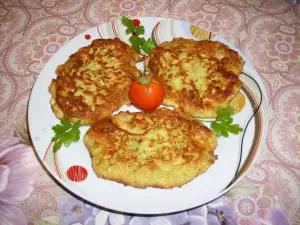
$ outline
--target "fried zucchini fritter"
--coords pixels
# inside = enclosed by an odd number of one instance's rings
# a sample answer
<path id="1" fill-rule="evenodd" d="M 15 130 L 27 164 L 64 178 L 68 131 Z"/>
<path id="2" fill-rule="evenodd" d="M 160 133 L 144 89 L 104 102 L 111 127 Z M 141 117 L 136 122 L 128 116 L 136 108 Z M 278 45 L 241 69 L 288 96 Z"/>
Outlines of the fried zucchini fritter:
<path id="1" fill-rule="evenodd" d="M 122 112 L 105 120 L 100 121 L 92 125 L 84 137 L 84 142 L 90 153 L 92 160 L 92 165 L 98 177 L 104 178 L 128 185 L 140 188 L 152 187 L 165 188 L 170 188 L 183 185 L 190 181 L 200 174 L 206 171 L 214 162 L 216 158 L 214 151 L 217 143 L 217 139 L 215 134 L 198 120 L 193 120 L 180 108 L 173 111 L 166 108 L 162 108 L 151 111 L 132 113 L 126 112 Z"/>
<path id="2" fill-rule="evenodd" d="M 52 109 L 57 118 L 61 119 L 65 118 L 73 122 L 80 120 L 82 124 L 90 124 L 95 122 L 108 116 L 113 112 L 119 109 L 122 105 L 131 103 L 128 97 L 128 90 L 134 76 L 140 76 L 141 72 L 136 67 L 136 63 L 140 58 L 133 48 L 117 39 L 98 39 L 93 41 L 91 45 L 81 48 L 68 59 L 63 65 L 59 65 L 56 70 L 57 78 L 52 80 L 49 90 L 52 95 L 51 103 Z"/>
<path id="3" fill-rule="evenodd" d="M 165 98 L 163 104 L 168 106 L 172 106 L 176 108 L 183 107 L 186 112 L 195 117 L 215 117 L 218 107 L 224 108 L 228 106 L 231 100 L 239 93 L 241 86 L 241 82 L 239 78 L 244 63 L 239 54 L 224 44 L 217 41 L 198 41 L 180 38 L 176 38 L 169 42 L 165 42 L 153 49 L 145 62 L 146 68 L 154 75 L 161 79 L 165 84 Z"/>

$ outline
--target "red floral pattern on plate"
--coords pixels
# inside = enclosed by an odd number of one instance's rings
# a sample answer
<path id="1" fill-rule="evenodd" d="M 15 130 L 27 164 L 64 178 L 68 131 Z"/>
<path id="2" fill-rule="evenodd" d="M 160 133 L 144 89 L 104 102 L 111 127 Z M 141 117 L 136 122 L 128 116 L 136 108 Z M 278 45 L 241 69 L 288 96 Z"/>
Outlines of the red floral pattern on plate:
<path id="1" fill-rule="evenodd" d="M 78 165 L 74 165 L 76 166 L 71 166 L 67 171 L 67 177 L 72 181 L 76 182 L 80 182 L 86 179 L 88 175 L 88 174 L 87 170 L 83 167 Z"/>

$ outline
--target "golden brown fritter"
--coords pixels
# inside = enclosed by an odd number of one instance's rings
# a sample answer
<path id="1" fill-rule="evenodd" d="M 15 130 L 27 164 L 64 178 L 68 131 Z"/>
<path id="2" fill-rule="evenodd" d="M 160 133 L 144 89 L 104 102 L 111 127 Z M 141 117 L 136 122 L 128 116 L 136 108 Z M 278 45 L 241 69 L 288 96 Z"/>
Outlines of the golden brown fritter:
<path id="1" fill-rule="evenodd" d="M 231 49 L 227 46 L 217 41 L 198 41 L 180 38 L 176 38 L 169 42 L 165 42 L 152 50 L 149 56 L 145 61 L 145 65 L 151 73 L 161 79 L 165 84 L 165 98 L 163 104 L 168 106 L 183 107 L 185 111 L 195 117 L 216 117 L 216 112 L 218 107 L 226 108 L 230 102 L 239 92 L 241 87 L 241 83 L 238 77 L 242 70 L 244 62 L 237 52 Z"/>
<path id="2" fill-rule="evenodd" d="M 130 103 L 128 96 L 128 90 L 134 76 L 140 76 L 141 72 L 137 69 L 135 64 L 140 58 L 133 48 L 117 39 L 98 39 L 93 41 L 91 45 L 79 49 L 75 54 L 71 55 L 64 65 L 59 65 L 56 70 L 57 78 L 52 80 L 49 90 L 52 95 L 51 103 L 52 109 L 58 119 L 66 118 L 72 122 L 80 120 L 82 124 L 90 124 L 108 116 L 113 112 L 119 109 L 122 105 Z"/>
<path id="3" fill-rule="evenodd" d="M 92 125 L 84 137 L 84 142 L 90 153 L 92 160 L 92 165 L 98 177 L 104 178 L 128 185 L 140 188 L 152 187 L 165 188 L 170 188 L 183 185 L 190 181 L 200 174 L 206 171 L 215 160 L 214 150 L 217 143 L 217 139 L 215 134 L 198 120 L 193 120 L 180 108 L 174 111 L 166 108 L 161 108 L 156 110 L 136 113 L 122 112 L 105 120 L 100 121 Z"/>

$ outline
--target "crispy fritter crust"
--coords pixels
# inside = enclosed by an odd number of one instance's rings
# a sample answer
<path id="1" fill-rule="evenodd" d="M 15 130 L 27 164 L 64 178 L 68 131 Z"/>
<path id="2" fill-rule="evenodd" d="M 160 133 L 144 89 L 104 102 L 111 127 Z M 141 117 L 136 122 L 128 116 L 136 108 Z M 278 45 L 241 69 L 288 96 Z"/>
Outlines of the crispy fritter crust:
<path id="1" fill-rule="evenodd" d="M 176 38 L 169 42 L 165 42 L 153 49 L 145 62 L 145 66 L 149 69 L 152 74 L 164 81 L 166 94 L 163 104 L 168 106 L 183 107 L 185 111 L 195 117 L 215 117 L 218 107 L 226 108 L 230 102 L 239 92 L 241 87 L 241 83 L 238 77 L 242 70 L 244 62 L 237 52 L 231 49 L 227 46 L 217 41 L 198 41 L 180 38 Z"/>
<path id="2" fill-rule="evenodd" d="M 133 48 L 122 42 L 118 39 L 98 39 L 93 41 L 91 45 L 81 48 L 68 59 L 63 65 L 59 65 L 56 70 L 57 78 L 52 80 L 49 90 L 52 95 L 51 103 L 52 109 L 58 119 L 66 118 L 72 122 L 80 120 L 82 124 L 90 124 L 95 122 L 108 116 L 113 112 L 119 109 L 122 105 L 130 103 L 128 96 L 128 90 L 134 76 L 140 76 L 141 72 L 137 69 L 135 64 L 139 59 L 138 55 Z"/>
<path id="3" fill-rule="evenodd" d="M 92 125 L 84 137 L 84 142 L 90 153 L 92 160 L 92 165 L 98 177 L 104 178 L 128 185 L 140 188 L 152 187 L 165 188 L 170 188 L 183 185 L 190 181 L 200 174 L 207 170 L 217 157 L 213 154 L 217 143 L 216 135 L 198 120 L 193 120 L 180 108 L 174 111 L 164 108 L 156 110 L 136 113 L 122 112 L 105 120 L 100 121 Z"/>

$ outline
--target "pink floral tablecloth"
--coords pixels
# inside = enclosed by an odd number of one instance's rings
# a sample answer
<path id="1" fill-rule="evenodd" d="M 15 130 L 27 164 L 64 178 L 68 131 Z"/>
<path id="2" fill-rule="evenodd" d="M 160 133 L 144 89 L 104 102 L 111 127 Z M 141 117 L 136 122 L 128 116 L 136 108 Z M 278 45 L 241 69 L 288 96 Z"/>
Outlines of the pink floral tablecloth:
<path id="1" fill-rule="evenodd" d="M 104 0 L 100 1 L 76 0 L 1 0 L 0 5 L 0 144 L 0 201 L 0 225 L 36 224 L 40 225 L 61 224 L 107 224 L 116 225 L 122 224 L 141 225 L 152 224 L 174 225 L 183 224 L 212 224 L 273 225 L 300 224 L 300 5 L 298 0 L 156 0 Z M 93 207 L 71 196 L 52 180 L 39 163 L 29 142 L 25 123 L 28 100 L 34 81 L 51 56 L 66 42 L 86 29 L 123 15 L 131 17 L 140 16 L 149 16 L 170 17 L 191 22 L 215 33 L 222 35 L 244 53 L 252 62 L 263 79 L 271 106 L 272 112 L 266 143 L 255 165 L 242 182 L 225 196 L 207 205 L 194 210 L 173 215 L 147 218 L 117 214 Z"/>

